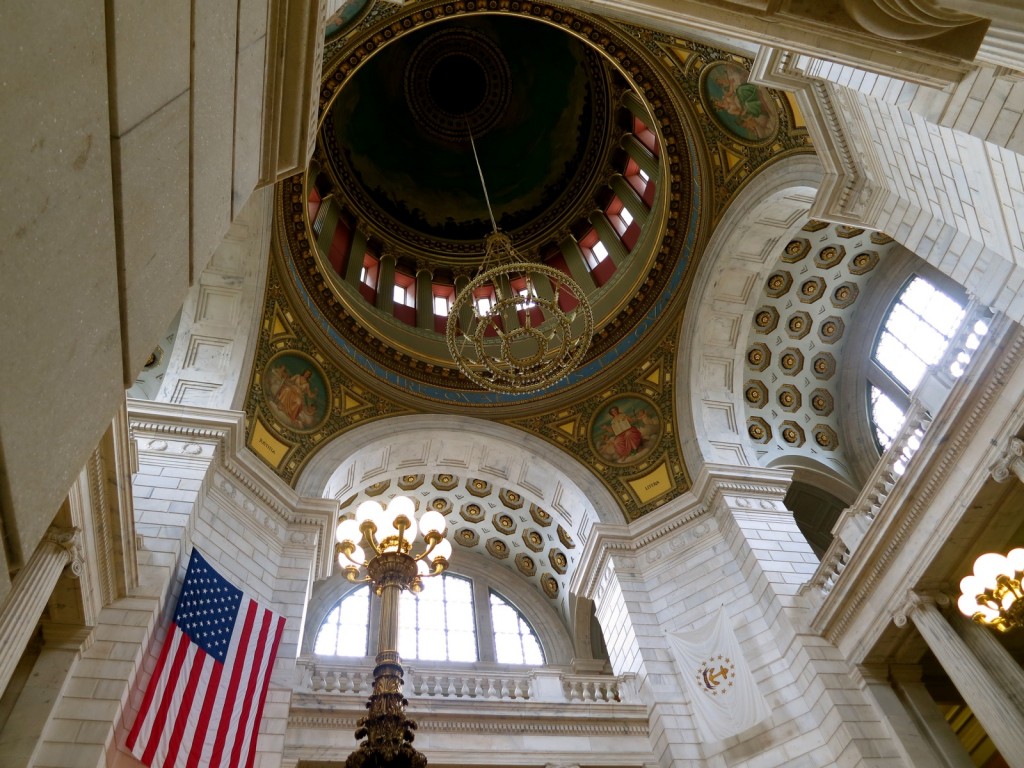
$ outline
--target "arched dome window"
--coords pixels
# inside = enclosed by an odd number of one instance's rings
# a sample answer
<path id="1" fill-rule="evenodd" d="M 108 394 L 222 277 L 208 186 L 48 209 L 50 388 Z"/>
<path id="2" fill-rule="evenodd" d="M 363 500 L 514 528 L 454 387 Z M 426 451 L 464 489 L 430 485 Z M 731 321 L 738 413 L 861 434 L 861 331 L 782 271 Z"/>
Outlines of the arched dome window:
<path id="1" fill-rule="evenodd" d="M 884 451 L 893 441 L 902 425 L 911 394 L 921 381 L 928 367 L 939 362 L 964 317 L 964 301 L 954 298 L 920 276 L 914 276 L 905 285 L 888 310 L 872 352 L 869 373 L 869 409 L 873 431 L 879 448 Z"/>
<path id="2" fill-rule="evenodd" d="M 402 658 L 427 660 L 472 662 L 478 660 L 471 582 L 466 578 L 445 574 L 438 578 L 424 579 L 424 589 L 418 594 L 403 592 L 400 599 L 400 613 L 398 651 Z"/>
<path id="3" fill-rule="evenodd" d="M 523 615 L 507 601 L 495 592 L 490 591 L 490 607 L 495 645 L 496 659 L 499 663 L 542 665 L 544 661 L 543 653 L 535 632 Z"/>
<path id="4" fill-rule="evenodd" d="M 368 585 L 363 585 L 350 592 L 333 607 L 322 623 L 317 634 L 314 646 L 314 652 L 319 655 L 330 656 L 366 656 L 368 652 L 370 590 Z"/>
<path id="5" fill-rule="evenodd" d="M 407 660 L 473 662 L 489 659 L 501 664 L 544 665 L 546 658 L 539 635 L 524 614 L 508 600 L 491 589 L 486 582 L 447 573 L 424 581 L 424 589 L 418 594 L 403 591 L 399 603 L 398 655 Z M 368 584 L 350 591 L 330 609 L 317 630 L 312 651 L 319 656 L 363 657 L 376 654 L 375 638 L 371 637 L 371 628 L 378 620 Z"/>

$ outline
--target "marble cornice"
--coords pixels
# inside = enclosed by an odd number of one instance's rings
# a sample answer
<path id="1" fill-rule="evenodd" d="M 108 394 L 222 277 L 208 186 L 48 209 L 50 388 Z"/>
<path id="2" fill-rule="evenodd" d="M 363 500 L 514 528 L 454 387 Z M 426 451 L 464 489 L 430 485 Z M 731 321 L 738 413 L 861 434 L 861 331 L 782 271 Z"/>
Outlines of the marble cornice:
<path id="1" fill-rule="evenodd" d="M 261 463 L 245 446 L 244 414 L 240 412 L 171 405 L 146 401 L 129 400 L 128 413 L 131 437 L 152 437 L 151 441 L 181 443 L 177 447 L 179 453 L 193 457 L 205 454 L 204 447 L 212 448 L 212 454 L 207 456 L 227 480 L 218 484 L 218 489 L 230 497 L 240 491 L 273 515 L 290 533 L 284 541 L 298 544 L 307 543 L 307 534 L 315 534 L 317 541 L 317 578 L 327 578 L 333 570 L 333 529 L 338 509 L 337 500 L 301 497 L 281 479 Z M 150 448 L 148 452 L 166 453 L 171 446 Z M 140 448 L 140 453 L 146 453 L 148 449 Z"/>
<path id="2" fill-rule="evenodd" d="M 787 492 L 791 476 L 789 470 L 774 470 L 755 467 L 735 467 L 707 464 L 702 466 L 694 481 L 693 488 L 655 512 L 650 513 L 627 525 L 597 524 L 591 531 L 580 559 L 580 563 L 570 587 L 571 591 L 593 598 L 605 571 L 608 559 L 617 554 L 632 557 L 670 537 L 714 508 L 727 496 L 737 496 L 771 501 L 773 509 L 776 502 L 781 502 Z"/>

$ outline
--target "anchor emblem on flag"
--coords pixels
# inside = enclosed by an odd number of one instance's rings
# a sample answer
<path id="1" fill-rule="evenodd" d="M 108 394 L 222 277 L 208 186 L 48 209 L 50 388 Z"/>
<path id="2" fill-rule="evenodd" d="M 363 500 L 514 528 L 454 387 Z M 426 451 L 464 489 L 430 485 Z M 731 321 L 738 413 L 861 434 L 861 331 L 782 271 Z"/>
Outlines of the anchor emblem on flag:
<path id="1" fill-rule="evenodd" d="M 734 684 L 735 666 L 729 657 L 720 655 L 710 657 L 703 661 L 697 672 L 696 676 L 704 692 L 716 696 L 720 694 L 725 695 Z"/>

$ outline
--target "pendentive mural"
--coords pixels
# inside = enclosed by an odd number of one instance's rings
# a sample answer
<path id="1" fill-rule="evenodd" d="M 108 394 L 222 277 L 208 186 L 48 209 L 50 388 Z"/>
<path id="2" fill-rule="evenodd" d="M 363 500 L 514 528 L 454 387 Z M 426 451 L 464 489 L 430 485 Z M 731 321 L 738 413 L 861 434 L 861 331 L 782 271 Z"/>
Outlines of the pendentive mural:
<path id="1" fill-rule="evenodd" d="M 765 89 L 747 82 L 748 71 L 734 61 L 716 61 L 704 68 L 701 77 L 701 93 L 706 108 L 723 129 L 746 142 L 759 143 L 771 140 L 779 129 L 778 110 Z"/>

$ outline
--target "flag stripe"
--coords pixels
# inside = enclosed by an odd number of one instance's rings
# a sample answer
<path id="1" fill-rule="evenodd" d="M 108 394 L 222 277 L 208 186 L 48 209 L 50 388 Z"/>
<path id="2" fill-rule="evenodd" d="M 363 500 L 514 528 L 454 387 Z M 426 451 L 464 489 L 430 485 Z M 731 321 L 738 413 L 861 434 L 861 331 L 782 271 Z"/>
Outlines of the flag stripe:
<path id="1" fill-rule="evenodd" d="M 186 768 L 199 768 L 203 753 L 207 745 L 207 738 L 209 734 L 213 709 L 218 700 L 219 687 L 224 665 L 214 662 L 209 665 L 211 669 L 206 689 L 207 693 L 204 699 L 202 709 L 199 716 L 198 725 L 186 763 Z"/>
<path id="2" fill-rule="evenodd" d="M 169 688 L 165 689 L 154 719 L 155 723 L 161 724 L 165 722 L 172 699 L 174 690 L 187 653 L 189 644 L 184 636 L 178 633 L 177 628 L 173 627 L 176 643 L 175 655 L 169 670 L 168 680 L 172 681 Z M 146 748 L 141 758 L 144 763 L 151 766 L 160 740 L 152 738 L 152 733 Z"/>
<path id="3" fill-rule="evenodd" d="M 249 721 L 257 679 L 257 675 L 253 674 L 248 677 L 243 704 L 242 715 L 239 720 L 239 727 L 235 734 L 234 742 L 232 747 L 230 764 L 235 766 L 239 765 L 240 756 L 247 739 L 253 736 Z M 257 669 L 262 669 L 261 661 L 267 646 L 267 632 L 271 617 L 269 612 L 261 611 L 261 620 L 257 645 L 252 658 L 252 666 Z"/>
<path id="4" fill-rule="evenodd" d="M 234 663 L 222 706 L 222 711 L 233 713 L 230 717 L 222 717 L 218 731 L 215 747 L 210 762 L 210 766 L 220 766 L 222 758 L 225 742 L 228 735 L 237 724 L 237 714 L 235 710 L 235 703 L 244 664 L 249 653 L 242 654 L 243 658 L 237 658 L 237 648 L 243 648 L 247 650 L 255 618 L 255 603 L 250 601 L 246 612 L 240 640 L 236 647 L 232 649 Z"/>
<path id="5" fill-rule="evenodd" d="M 168 754 L 174 746 L 172 739 L 173 730 L 179 719 L 185 718 L 187 714 L 182 705 L 183 697 L 187 688 L 188 680 L 187 674 L 195 668 L 197 655 L 201 650 L 188 640 L 188 636 L 177 628 L 176 632 L 179 636 L 179 640 L 186 648 L 185 660 L 182 666 L 182 673 L 172 681 L 172 685 L 165 690 L 164 696 L 170 702 L 169 715 L 155 735 L 153 742 L 157 745 L 152 764 L 157 766 L 174 765 L 173 761 L 168 760 Z"/>
<path id="6" fill-rule="evenodd" d="M 127 740 L 126 744 L 130 750 L 134 750 L 134 748 L 145 720 L 144 714 L 148 712 L 158 688 L 154 682 L 160 679 L 170 654 L 170 650 L 173 643 L 172 636 L 169 634 L 164 643 L 157 664 L 151 677 L 150 684 L 145 693 L 141 708 Z"/>
<path id="7" fill-rule="evenodd" d="M 274 658 L 278 657 L 278 647 L 281 643 L 281 638 L 285 633 L 285 616 L 278 616 L 270 643 L 270 664 L 263 667 L 263 683 L 256 698 L 256 716 L 254 721 L 253 736 L 249 742 L 249 755 L 246 760 L 246 765 L 252 767 L 256 761 L 256 740 L 259 735 L 259 725 L 263 718 L 263 708 L 266 704 L 266 692 L 270 685 L 270 674 Z"/>
<path id="8" fill-rule="evenodd" d="M 195 724 L 192 720 L 193 712 L 192 707 L 196 692 L 205 667 L 208 656 L 201 650 L 195 650 L 196 657 L 192 661 L 191 670 L 176 714 L 174 727 L 171 732 L 168 749 L 164 762 L 169 765 L 175 765 L 180 748 L 187 729 L 193 732 Z"/>
<path id="9" fill-rule="evenodd" d="M 261 722 L 271 675 L 271 665 L 265 665 L 263 672 L 263 684 L 257 699 L 258 703 L 255 718 L 256 729 Z M 285 621 L 283 617 L 277 617 L 276 627 L 272 641 L 270 656 L 271 662 L 276 657 L 284 626 Z M 258 733 L 254 728 L 253 737 L 250 741 L 249 752 L 245 765 L 251 768 L 254 764 L 255 758 L 255 752 Z"/>

